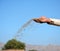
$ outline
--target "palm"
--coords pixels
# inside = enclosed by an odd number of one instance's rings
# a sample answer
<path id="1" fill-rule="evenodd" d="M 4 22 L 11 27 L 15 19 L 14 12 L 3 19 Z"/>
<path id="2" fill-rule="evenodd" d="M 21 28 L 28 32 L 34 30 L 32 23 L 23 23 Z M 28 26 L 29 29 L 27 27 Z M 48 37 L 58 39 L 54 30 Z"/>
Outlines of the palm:
<path id="1" fill-rule="evenodd" d="M 48 20 L 46 17 L 42 16 L 42 17 L 38 19 L 42 22 L 47 22 Z"/>

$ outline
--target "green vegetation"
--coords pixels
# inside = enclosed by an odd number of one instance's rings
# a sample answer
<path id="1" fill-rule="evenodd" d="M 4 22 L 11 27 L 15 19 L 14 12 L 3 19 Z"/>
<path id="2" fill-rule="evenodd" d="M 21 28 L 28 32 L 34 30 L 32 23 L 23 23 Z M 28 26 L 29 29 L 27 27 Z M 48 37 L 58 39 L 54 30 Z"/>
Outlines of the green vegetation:
<path id="1" fill-rule="evenodd" d="M 31 50 L 28 51 L 38 51 L 33 49 Z"/>
<path id="2" fill-rule="evenodd" d="M 16 40 L 17 39 L 13 39 L 11 40 L 10 40 L 6 43 L 2 49 L 2 50 L 11 49 L 25 49 L 25 44 L 21 42 Z"/>

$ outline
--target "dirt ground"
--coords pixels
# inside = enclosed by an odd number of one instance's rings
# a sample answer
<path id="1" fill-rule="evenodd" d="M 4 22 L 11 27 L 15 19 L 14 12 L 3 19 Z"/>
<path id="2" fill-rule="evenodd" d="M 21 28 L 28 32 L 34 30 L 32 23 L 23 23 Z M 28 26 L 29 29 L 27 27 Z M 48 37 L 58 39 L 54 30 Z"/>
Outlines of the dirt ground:
<path id="1" fill-rule="evenodd" d="M 25 51 L 23 50 L 1 50 L 4 51 Z"/>

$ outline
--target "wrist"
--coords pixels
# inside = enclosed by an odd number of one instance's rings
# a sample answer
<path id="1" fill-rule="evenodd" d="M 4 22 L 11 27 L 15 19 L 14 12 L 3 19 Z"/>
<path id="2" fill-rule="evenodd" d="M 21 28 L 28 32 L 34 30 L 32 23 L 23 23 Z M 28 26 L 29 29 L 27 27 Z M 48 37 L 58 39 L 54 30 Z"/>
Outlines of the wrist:
<path id="1" fill-rule="evenodd" d="M 54 24 L 54 22 L 52 21 L 48 22 L 46 23 L 48 24 Z"/>

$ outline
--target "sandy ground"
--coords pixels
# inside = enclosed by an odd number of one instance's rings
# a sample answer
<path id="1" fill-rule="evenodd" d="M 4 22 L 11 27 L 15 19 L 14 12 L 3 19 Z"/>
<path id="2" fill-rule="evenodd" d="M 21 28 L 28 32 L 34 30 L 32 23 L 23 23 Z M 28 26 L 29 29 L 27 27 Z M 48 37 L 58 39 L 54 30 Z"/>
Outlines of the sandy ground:
<path id="1" fill-rule="evenodd" d="M 23 50 L 0 50 L 1 51 L 25 51 Z"/>

